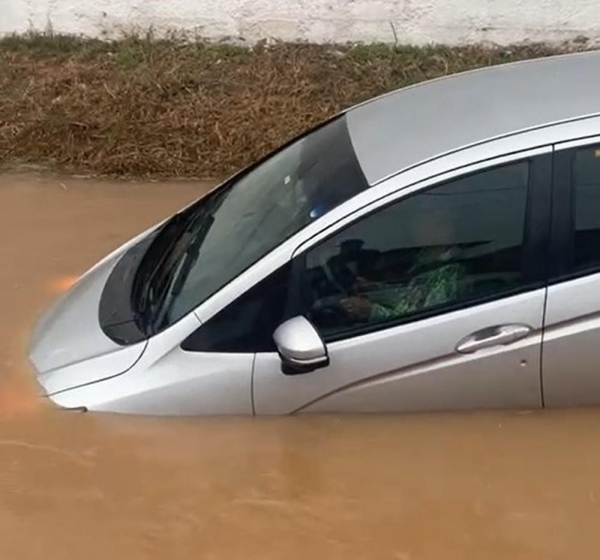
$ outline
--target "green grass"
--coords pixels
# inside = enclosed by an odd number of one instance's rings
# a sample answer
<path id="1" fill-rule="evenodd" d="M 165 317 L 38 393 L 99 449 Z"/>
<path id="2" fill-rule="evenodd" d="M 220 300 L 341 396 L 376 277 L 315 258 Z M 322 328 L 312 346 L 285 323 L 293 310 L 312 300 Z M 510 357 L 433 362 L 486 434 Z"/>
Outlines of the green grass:
<path id="1" fill-rule="evenodd" d="M 55 34 L 50 31 L 45 33 L 31 32 L 21 35 L 10 35 L 0 38 L 0 50 L 7 52 L 20 53 L 48 57 L 54 57 L 60 55 L 80 54 L 86 52 L 90 53 L 107 52 L 114 48 L 114 44 L 96 39 L 88 39 L 73 35 Z"/>

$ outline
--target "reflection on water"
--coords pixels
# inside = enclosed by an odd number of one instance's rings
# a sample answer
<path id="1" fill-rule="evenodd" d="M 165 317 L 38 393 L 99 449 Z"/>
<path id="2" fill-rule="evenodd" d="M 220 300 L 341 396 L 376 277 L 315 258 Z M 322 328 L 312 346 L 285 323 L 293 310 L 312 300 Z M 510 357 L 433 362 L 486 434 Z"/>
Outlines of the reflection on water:
<path id="1" fill-rule="evenodd" d="M 202 186 L 184 183 L 167 185 L 108 184 L 20 175 L 0 177 L 0 473 L 0 558 L 173 559 L 400 559 L 521 559 L 596 558 L 600 537 L 600 410 L 535 413 L 487 413 L 398 416 L 305 417 L 272 419 L 155 419 L 59 412 L 39 400 L 24 355 L 31 323 L 44 306 L 92 263 L 126 239 L 179 208 L 202 192 Z"/>
<path id="2" fill-rule="evenodd" d="M 59 277 L 51 279 L 48 284 L 49 292 L 54 295 L 57 296 L 67 291 L 77 280 L 79 276 L 59 276 Z"/>

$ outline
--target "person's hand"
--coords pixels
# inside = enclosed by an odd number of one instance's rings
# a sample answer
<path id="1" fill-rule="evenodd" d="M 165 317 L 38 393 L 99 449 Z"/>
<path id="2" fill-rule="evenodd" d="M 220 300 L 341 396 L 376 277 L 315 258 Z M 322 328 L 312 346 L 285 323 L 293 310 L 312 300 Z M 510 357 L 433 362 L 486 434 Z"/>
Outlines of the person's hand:
<path id="1" fill-rule="evenodd" d="M 366 292 L 376 289 L 379 283 L 360 277 L 356 277 L 354 288 L 357 293 Z"/>
<path id="2" fill-rule="evenodd" d="M 367 299 L 363 297 L 351 296 L 340 301 L 342 307 L 349 317 L 359 320 L 364 321 L 368 320 L 370 318 L 372 309 L 372 303 Z"/>

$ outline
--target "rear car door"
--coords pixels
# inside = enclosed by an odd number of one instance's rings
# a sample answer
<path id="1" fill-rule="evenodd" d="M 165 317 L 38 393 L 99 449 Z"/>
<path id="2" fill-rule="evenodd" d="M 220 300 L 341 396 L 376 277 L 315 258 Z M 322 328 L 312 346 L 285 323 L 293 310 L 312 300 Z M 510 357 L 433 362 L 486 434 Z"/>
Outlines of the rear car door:
<path id="1" fill-rule="evenodd" d="M 277 352 L 257 352 L 254 365 L 253 396 L 256 414 L 280 414 L 299 412 L 383 412 L 516 407 L 537 408 L 541 406 L 541 339 L 546 287 L 546 262 L 553 159 L 549 149 L 527 155 L 446 181 L 394 195 L 395 199 L 364 212 L 353 223 L 314 243 L 295 257 L 292 285 L 297 285 L 296 311 L 310 320 L 326 343 L 330 361 L 327 367 L 299 375 L 284 375 Z"/>
<path id="2" fill-rule="evenodd" d="M 600 138 L 573 142 L 556 146 L 551 255 L 551 272 L 546 314 L 543 347 L 543 391 L 545 407 L 589 405 L 600 403 Z"/>

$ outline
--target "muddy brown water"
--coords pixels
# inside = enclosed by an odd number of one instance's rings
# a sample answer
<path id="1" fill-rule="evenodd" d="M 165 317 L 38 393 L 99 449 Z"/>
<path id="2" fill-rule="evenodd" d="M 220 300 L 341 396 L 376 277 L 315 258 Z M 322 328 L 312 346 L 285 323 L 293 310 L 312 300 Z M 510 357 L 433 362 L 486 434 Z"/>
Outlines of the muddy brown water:
<path id="1" fill-rule="evenodd" d="M 600 410 L 413 415 L 409 416 L 335 416 L 258 419 L 246 418 L 162 419 L 60 412 L 38 400 L 24 351 L 33 321 L 69 276 L 76 276 L 122 242 L 202 194 L 206 185 L 190 183 L 136 184 L 19 174 L 0 176 L 0 559 L 194 559 L 227 560 L 364 559 L 431 560 L 597 558 L 600 542 Z"/>

